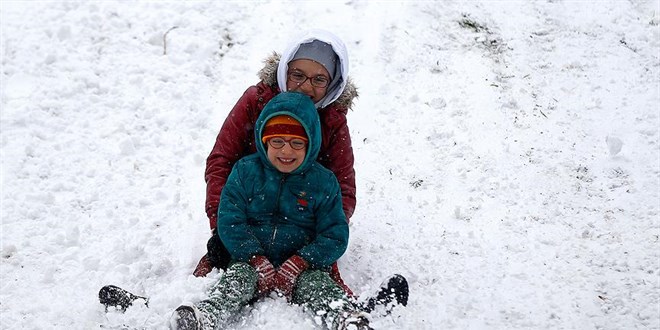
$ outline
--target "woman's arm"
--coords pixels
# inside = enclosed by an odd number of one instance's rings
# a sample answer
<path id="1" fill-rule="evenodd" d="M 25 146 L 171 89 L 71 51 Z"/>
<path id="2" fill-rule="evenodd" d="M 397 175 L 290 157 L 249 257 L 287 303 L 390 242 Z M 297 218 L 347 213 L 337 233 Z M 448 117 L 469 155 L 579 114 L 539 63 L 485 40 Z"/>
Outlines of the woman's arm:
<path id="1" fill-rule="evenodd" d="M 350 134 L 344 110 L 333 108 L 329 108 L 320 112 L 322 129 L 322 145 L 318 160 L 322 165 L 332 171 L 335 175 L 339 183 L 341 190 L 342 204 L 346 220 L 349 221 L 354 212 L 356 204 L 356 186 L 355 181 L 354 158 Z"/>
<path id="2" fill-rule="evenodd" d="M 240 159 L 254 151 L 254 138 L 253 134 L 255 121 L 260 111 L 260 103 L 259 89 L 255 86 L 248 88 L 227 116 L 218 135 L 214 146 L 206 161 L 205 179 L 207 184 L 206 193 L 206 212 L 209 219 L 211 229 L 215 229 L 219 202 L 221 193 L 234 164 Z"/>

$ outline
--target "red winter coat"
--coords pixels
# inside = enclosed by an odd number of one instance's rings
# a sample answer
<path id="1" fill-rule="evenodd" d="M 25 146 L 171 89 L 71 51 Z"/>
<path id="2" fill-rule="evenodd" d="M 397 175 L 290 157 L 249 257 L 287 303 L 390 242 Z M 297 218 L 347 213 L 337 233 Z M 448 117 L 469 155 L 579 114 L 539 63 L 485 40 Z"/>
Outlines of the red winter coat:
<path id="1" fill-rule="evenodd" d="M 243 157 L 256 152 L 254 144 L 254 125 L 263 108 L 270 99 L 280 92 L 277 83 L 276 73 L 280 55 L 274 54 L 265 61 L 266 65 L 259 73 L 261 82 L 247 89 L 228 115 L 216 139 L 216 143 L 207 159 L 205 178 L 207 184 L 206 199 L 206 210 L 212 231 L 216 228 L 218 206 L 221 192 L 234 164 Z M 354 156 L 346 117 L 347 111 L 352 105 L 353 99 L 357 97 L 357 90 L 350 80 L 344 91 L 338 99 L 326 107 L 318 110 L 321 122 L 322 140 L 318 161 L 334 173 L 340 184 L 342 195 L 343 209 L 348 221 L 352 215 L 356 206 L 355 186 Z"/>

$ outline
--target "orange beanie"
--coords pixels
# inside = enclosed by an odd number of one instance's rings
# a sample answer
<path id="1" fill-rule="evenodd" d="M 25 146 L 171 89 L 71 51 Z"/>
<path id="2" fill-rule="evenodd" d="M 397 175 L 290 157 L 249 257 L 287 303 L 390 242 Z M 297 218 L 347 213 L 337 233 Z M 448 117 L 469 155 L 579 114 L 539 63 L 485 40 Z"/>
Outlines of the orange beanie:
<path id="1" fill-rule="evenodd" d="M 308 141 L 307 135 L 302 125 L 297 120 L 290 116 L 286 115 L 279 115 L 268 120 L 263 130 L 262 141 L 264 144 L 269 139 L 276 136 L 284 137 L 299 138 Z"/>

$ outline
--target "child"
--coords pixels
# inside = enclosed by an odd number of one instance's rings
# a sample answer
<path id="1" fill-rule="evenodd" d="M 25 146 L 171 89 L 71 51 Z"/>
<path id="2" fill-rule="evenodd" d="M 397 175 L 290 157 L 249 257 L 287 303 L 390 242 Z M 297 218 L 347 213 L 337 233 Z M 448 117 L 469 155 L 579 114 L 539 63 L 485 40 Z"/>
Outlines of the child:
<path id="1" fill-rule="evenodd" d="M 291 43 L 281 56 L 274 54 L 265 61 L 266 65 L 259 73 L 261 81 L 257 84 L 248 88 L 228 115 L 217 137 L 216 142 L 207 160 L 205 178 L 207 183 L 206 202 L 206 211 L 213 234 L 207 245 L 208 252 L 201 259 L 194 272 L 195 276 L 205 276 L 215 267 L 225 269 L 230 259 L 229 254 L 214 232 L 216 228 L 216 220 L 221 193 L 234 164 L 240 159 L 256 151 L 256 146 L 253 142 L 255 123 L 263 108 L 274 96 L 284 91 L 295 91 L 305 94 L 312 100 L 320 118 L 321 129 L 320 151 L 314 159 L 334 173 L 340 184 L 343 208 L 347 222 L 352 215 L 356 204 L 355 189 L 354 158 L 346 116 L 348 110 L 357 94 L 355 86 L 348 79 L 348 57 L 345 45 L 337 36 L 325 30 L 312 30 L 302 35 Z M 335 263 L 333 265 L 331 276 L 351 295 L 350 290 L 344 284 Z"/>
<path id="2" fill-rule="evenodd" d="M 329 275 L 330 266 L 346 251 L 349 233 L 345 214 L 342 208 L 341 190 L 335 175 L 316 161 L 321 145 L 321 124 L 312 99 L 304 94 L 287 92 L 278 94 L 266 105 L 256 121 L 254 135 L 257 152 L 238 161 L 233 168 L 222 192 L 217 222 L 217 233 L 232 257 L 231 263 L 216 285 L 212 289 L 209 298 L 192 306 L 179 306 L 172 321 L 172 329 L 212 329 L 225 327 L 238 312 L 256 296 L 262 296 L 276 290 L 294 303 L 306 305 L 315 315 L 323 315 L 325 324 L 334 329 L 343 329 L 352 324 L 358 329 L 368 329 L 368 321 L 349 300 L 345 292 Z"/>

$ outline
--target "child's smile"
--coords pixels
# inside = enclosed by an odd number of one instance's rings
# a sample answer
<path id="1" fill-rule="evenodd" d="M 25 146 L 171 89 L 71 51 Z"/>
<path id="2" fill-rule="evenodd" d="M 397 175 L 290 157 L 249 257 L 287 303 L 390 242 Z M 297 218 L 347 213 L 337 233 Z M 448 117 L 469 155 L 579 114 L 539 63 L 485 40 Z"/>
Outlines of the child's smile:
<path id="1" fill-rule="evenodd" d="M 273 165 L 276 169 L 283 173 L 291 173 L 301 165 L 304 160 L 306 153 L 306 148 L 298 150 L 293 149 L 287 142 L 281 149 L 276 149 L 267 144 L 267 155 L 269 160 Z"/>

